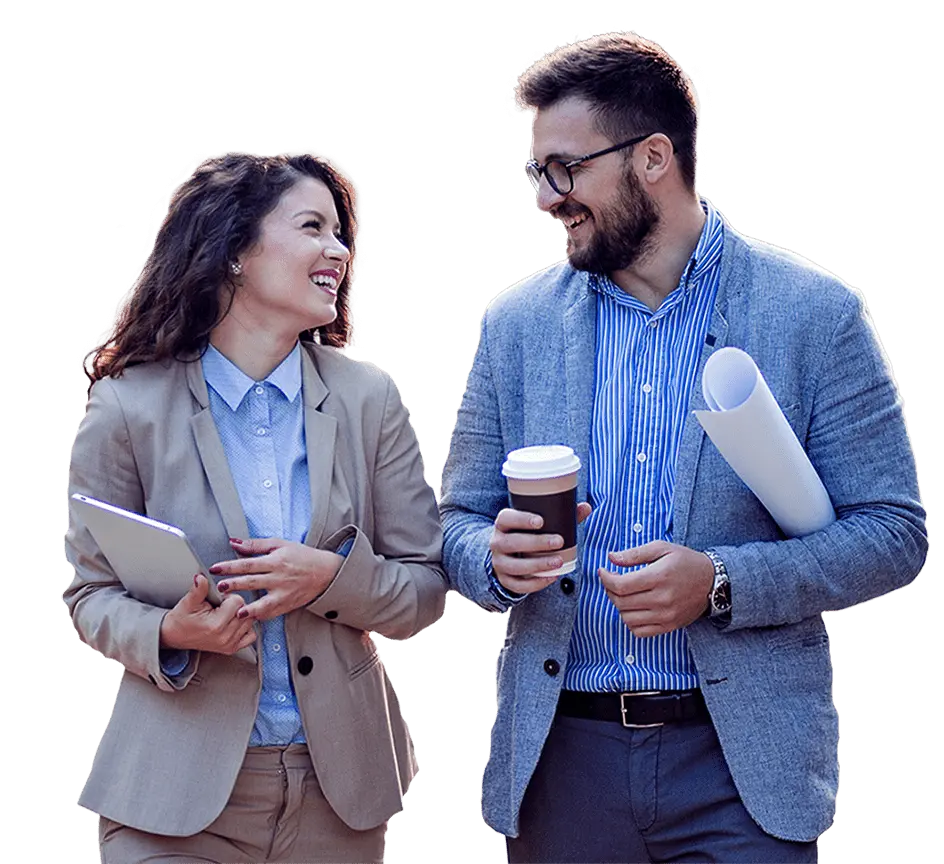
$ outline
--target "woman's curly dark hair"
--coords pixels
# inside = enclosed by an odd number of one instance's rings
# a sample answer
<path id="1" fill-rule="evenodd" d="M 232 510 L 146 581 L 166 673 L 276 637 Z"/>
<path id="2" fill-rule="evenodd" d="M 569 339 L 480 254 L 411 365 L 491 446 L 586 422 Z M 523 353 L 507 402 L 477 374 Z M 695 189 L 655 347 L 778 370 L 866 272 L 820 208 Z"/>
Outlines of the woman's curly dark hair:
<path id="1" fill-rule="evenodd" d="M 349 294 L 356 230 L 353 186 L 325 160 L 309 155 L 264 157 L 234 153 L 207 160 L 176 190 L 151 252 L 110 336 L 86 357 L 86 373 L 93 383 L 102 378 L 120 376 L 126 367 L 151 361 L 193 359 L 204 352 L 211 332 L 228 312 L 235 288 L 229 265 L 258 241 L 262 219 L 273 210 L 284 193 L 304 176 L 322 181 L 331 192 L 338 214 L 341 238 L 351 256 L 337 294 L 337 318 L 330 323 L 299 335 L 304 338 L 341 348 L 348 343 L 351 333 Z"/>

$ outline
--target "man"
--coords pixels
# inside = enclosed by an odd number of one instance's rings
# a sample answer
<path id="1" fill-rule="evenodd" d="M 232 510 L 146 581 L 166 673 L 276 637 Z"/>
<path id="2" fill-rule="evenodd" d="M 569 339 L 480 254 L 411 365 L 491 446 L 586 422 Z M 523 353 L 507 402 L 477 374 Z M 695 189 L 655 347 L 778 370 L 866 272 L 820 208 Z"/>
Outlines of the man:
<path id="1" fill-rule="evenodd" d="M 563 47 L 529 69 L 519 80 L 518 101 L 534 110 L 532 160 L 527 165 L 540 208 L 565 224 L 568 260 L 530 278 L 498 297 L 485 313 L 480 342 L 457 421 L 443 480 L 444 562 L 453 587 L 488 610 L 512 610 L 499 666 L 498 712 L 484 784 L 483 814 L 490 825 L 508 836 L 509 861 L 815 861 L 817 836 L 831 824 L 838 778 L 836 713 L 832 703 L 828 639 L 820 613 L 866 600 L 912 581 L 924 561 L 927 543 L 914 466 L 894 384 L 858 297 L 835 278 L 787 252 L 741 237 L 695 189 L 696 108 L 689 79 L 659 46 L 631 34 L 611 34 Z M 704 406 L 700 379 L 707 357 L 724 346 L 738 346 L 753 357 L 828 490 L 838 520 L 809 536 L 789 539 L 707 439 L 691 412 Z M 540 533 L 540 519 L 508 508 L 501 463 L 518 446 L 569 443 L 580 457 L 579 568 L 566 578 L 540 576 L 560 565 L 561 537 Z"/>

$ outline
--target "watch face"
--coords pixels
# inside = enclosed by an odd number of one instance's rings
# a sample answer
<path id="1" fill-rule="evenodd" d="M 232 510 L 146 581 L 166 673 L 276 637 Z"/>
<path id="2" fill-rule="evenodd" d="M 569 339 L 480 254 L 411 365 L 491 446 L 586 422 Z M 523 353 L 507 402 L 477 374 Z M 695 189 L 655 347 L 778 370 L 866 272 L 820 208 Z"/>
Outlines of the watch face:
<path id="1" fill-rule="evenodd" d="M 725 612 L 731 607 L 730 590 L 730 582 L 726 581 L 718 585 L 714 590 L 712 596 L 712 606 L 716 612 Z"/>

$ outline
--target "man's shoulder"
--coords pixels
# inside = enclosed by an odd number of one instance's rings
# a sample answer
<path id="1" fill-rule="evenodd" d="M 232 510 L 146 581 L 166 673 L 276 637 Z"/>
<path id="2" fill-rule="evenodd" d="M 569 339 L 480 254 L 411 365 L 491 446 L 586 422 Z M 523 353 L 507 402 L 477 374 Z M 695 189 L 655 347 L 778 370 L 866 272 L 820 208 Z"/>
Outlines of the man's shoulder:
<path id="1" fill-rule="evenodd" d="M 810 260 L 788 249 L 741 234 L 726 226 L 726 245 L 723 272 L 732 286 L 732 293 L 744 292 L 760 294 L 773 302 L 783 303 L 793 299 L 818 306 L 843 306 L 851 296 L 858 296 L 857 292 L 836 275 Z"/>
<path id="2" fill-rule="evenodd" d="M 550 314 L 559 314 L 588 290 L 587 275 L 574 269 L 567 261 L 561 261 L 521 280 L 497 295 L 489 304 L 486 314 L 489 321 L 508 320 L 524 321 Z"/>

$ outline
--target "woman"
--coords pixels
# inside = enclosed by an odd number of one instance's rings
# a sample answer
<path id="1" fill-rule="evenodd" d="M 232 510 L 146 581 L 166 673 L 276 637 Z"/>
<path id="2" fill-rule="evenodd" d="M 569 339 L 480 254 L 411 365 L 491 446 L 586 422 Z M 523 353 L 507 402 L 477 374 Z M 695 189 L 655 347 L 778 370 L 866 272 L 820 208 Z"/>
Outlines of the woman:
<path id="1" fill-rule="evenodd" d="M 419 448 L 396 389 L 385 373 L 338 353 L 350 335 L 348 294 L 356 228 L 351 187 L 327 162 L 310 156 L 264 158 L 234 154 L 206 161 L 176 193 L 145 268 L 109 339 L 92 354 L 90 399 L 72 453 L 69 489 L 180 526 L 217 579 L 224 602 L 210 607 L 205 576 L 169 611 L 129 598 L 83 524 L 72 518 L 66 540 L 76 577 L 64 596 L 82 641 L 126 666 L 117 701 L 80 803 L 99 813 L 102 861 L 381 861 L 386 820 L 397 810 L 415 769 L 411 741 L 368 631 L 405 639 L 437 619 L 443 612 L 445 585 L 440 567 L 441 535 L 434 496 L 424 481 Z"/>

